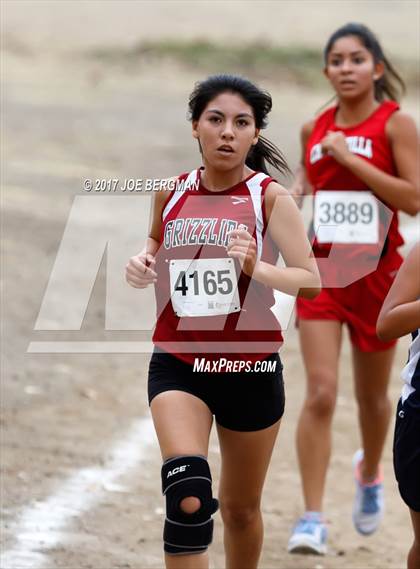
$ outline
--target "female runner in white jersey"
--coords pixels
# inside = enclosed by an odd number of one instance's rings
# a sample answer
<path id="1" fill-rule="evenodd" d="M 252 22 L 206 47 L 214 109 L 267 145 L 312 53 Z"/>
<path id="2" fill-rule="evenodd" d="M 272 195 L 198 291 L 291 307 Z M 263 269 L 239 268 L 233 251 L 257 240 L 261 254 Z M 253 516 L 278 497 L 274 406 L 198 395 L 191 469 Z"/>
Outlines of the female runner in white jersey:
<path id="1" fill-rule="evenodd" d="M 270 309 L 274 302 L 273 289 L 313 298 L 319 291 L 319 277 L 299 211 L 289 193 L 265 173 L 265 160 L 281 171 L 287 168 L 278 149 L 259 135 L 271 106 L 271 97 L 244 78 L 222 75 L 209 78 L 196 86 L 189 103 L 193 136 L 198 140 L 203 166 L 177 178 L 178 188 L 155 194 L 150 234 L 143 251 L 130 259 L 126 269 L 126 280 L 136 289 L 155 284 L 158 314 L 154 340 L 156 347 L 149 367 L 149 402 L 163 458 L 162 484 L 167 506 L 164 533 L 165 564 L 169 569 L 208 568 L 207 548 L 212 538 L 213 522 L 211 517 L 219 505 L 212 495 L 210 470 L 207 461 L 210 430 L 215 417 L 221 452 L 219 500 L 224 527 L 224 540 L 227 569 L 256 569 L 262 546 L 263 530 L 260 503 L 263 485 L 284 407 L 284 395 L 280 361 L 277 352 L 281 342 L 281 330 Z M 285 268 L 275 267 L 279 251 L 285 262 Z M 262 371 L 268 363 L 275 365 L 271 372 Z"/>
<path id="2" fill-rule="evenodd" d="M 336 400 L 343 323 L 349 327 L 352 348 L 353 371 L 363 449 L 354 455 L 355 498 L 353 508 L 353 523 L 359 534 L 368 535 L 377 529 L 383 513 L 383 490 L 380 460 L 390 419 L 390 404 L 387 391 L 396 341 L 382 342 L 376 336 L 376 320 L 383 301 L 401 262 L 398 248 L 403 242 L 398 230 L 397 209 L 415 215 L 420 209 L 418 154 L 418 137 L 413 119 L 401 111 L 396 101 L 403 83 L 385 56 L 378 41 L 369 29 L 360 24 L 347 24 L 335 32 L 328 41 L 324 52 L 325 74 L 336 93 L 337 103 L 302 127 L 302 165 L 291 190 L 294 195 L 314 193 L 314 224 L 318 228 L 313 250 L 319 261 L 323 290 L 315 300 L 297 299 L 297 312 L 301 345 L 307 376 L 307 391 L 297 430 L 297 449 L 306 511 L 293 529 L 288 548 L 290 552 L 326 553 L 327 532 L 323 512 L 323 496 L 331 449 L 331 426 Z"/>
<path id="3" fill-rule="evenodd" d="M 378 318 L 377 327 L 378 336 L 386 341 L 398 338 L 411 333 L 413 340 L 409 350 L 409 357 L 401 376 L 404 383 L 400 400 L 397 408 L 394 439 L 394 468 L 401 496 L 409 508 L 414 532 L 414 540 L 408 554 L 407 565 L 408 569 L 418 569 L 420 565 L 420 357 L 420 243 L 416 243 L 403 263 L 387 296 Z"/>

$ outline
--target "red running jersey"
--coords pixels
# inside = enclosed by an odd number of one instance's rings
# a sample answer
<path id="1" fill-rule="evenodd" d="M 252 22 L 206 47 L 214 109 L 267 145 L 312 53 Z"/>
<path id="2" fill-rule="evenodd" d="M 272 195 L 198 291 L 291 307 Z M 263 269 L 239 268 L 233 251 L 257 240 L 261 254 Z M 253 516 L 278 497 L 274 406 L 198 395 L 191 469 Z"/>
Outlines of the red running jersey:
<path id="1" fill-rule="evenodd" d="M 393 158 L 391 147 L 385 132 L 385 126 L 390 116 L 399 109 L 399 105 L 392 101 L 385 101 L 364 121 L 354 126 L 343 128 L 335 125 L 336 106 L 328 109 L 318 117 L 306 146 L 305 165 L 308 179 L 314 188 L 315 202 L 315 209 L 322 204 L 322 209 L 316 214 L 321 222 L 340 224 L 345 217 L 349 223 L 347 231 L 348 243 L 343 239 L 338 246 L 340 253 L 340 263 L 342 269 L 352 271 L 352 264 L 357 273 L 357 264 L 372 263 L 372 259 L 378 259 L 381 254 L 392 255 L 404 242 L 398 230 L 398 218 L 395 208 L 381 200 L 391 211 L 385 212 L 380 207 L 377 234 L 378 240 L 376 244 L 370 237 L 363 242 L 364 238 L 360 235 L 351 244 L 351 223 L 364 229 L 363 224 L 368 226 L 371 219 L 372 205 L 368 203 L 363 204 L 363 198 L 357 199 L 355 192 L 364 192 L 367 197 L 375 193 L 365 183 L 327 154 L 323 154 L 320 143 L 328 131 L 343 131 L 350 151 L 390 175 L 398 176 Z M 328 257 L 333 239 L 329 242 L 326 236 L 321 242 L 318 234 L 313 247 L 316 257 Z M 352 192 L 340 204 L 337 196 L 328 202 L 328 194 L 323 192 L 336 192 L 330 195 L 339 196 L 339 192 Z M 327 196 L 324 204 L 320 196 Z M 356 196 L 356 201 L 349 196 Z"/>
<path id="2" fill-rule="evenodd" d="M 155 345 L 189 363 L 193 363 L 195 357 L 206 357 L 210 360 L 218 359 L 222 356 L 232 360 L 249 360 L 254 362 L 263 359 L 273 352 L 277 352 L 283 341 L 279 323 L 270 308 L 274 303 L 273 290 L 250 278 L 240 270 L 239 262 L 227 256 L 228 231 L 244 227 L 256 240 L 259 259 L 275 265 L 279 254 L 277 247 L 268 234 L 264 205 L 264 195 L 268 184 L 274 180 L 265 174 L 256 172 L 243 181 L 228 189 L 220 192 L 209 192 L 201 183 L 200 168 L 178 178 L 176 190 L 171 192 L 163 208 L 160 247 L 156 255 L 156 270 L 158 277 L 155 287 L 157 306 L 157 323 L 153 338 Z"/>

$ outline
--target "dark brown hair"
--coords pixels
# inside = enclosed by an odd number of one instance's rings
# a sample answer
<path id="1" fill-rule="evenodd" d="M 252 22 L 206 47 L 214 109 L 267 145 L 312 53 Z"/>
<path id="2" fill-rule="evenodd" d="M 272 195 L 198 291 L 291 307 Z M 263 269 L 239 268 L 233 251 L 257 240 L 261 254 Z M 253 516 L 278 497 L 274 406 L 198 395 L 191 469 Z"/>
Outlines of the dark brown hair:
<path id="1" fill-rule="evenodd" d="M 189 99 L 189 120 L 197 121 L 210 101 L 222 93 L 227 92 L 238 94 L 253 110 L 256 128 L 263 129 L 267 126 L 267 116 L 272 107 L 272 99 L 269 93 L 260 89 L 249 80 L 238 76 L 224 74 L 211 76 L 201 82 L 197 83 Z M 290 170 L 282 153 L 276 146 L 264 137 L 259 136 L 257 144 L 251 148 L 245 162 L 247 166 L 254 170 L 267 173 L 266 161 L 282 174 L 289 174 Z"/>
<path id="2" fill-rule="evenodd" d="M 387 98 L 395 101 L 399 101 L 401 97 L 406 91 L 405 83 L 385 55 L 377 38 L 369 28 L 359 23 L 348 23 L 335 31 L 329 39 L 324 50 L 324 58 L 325 64 L 327 64 L 328 56 L 335 42 L 342 37 L 351 36 L 356 36 L 364 46 L 372 55 L 375 63 L 382 62 L 385 68 L 383 75 L 375 82 L 375 99 L 380 102 Z"/>

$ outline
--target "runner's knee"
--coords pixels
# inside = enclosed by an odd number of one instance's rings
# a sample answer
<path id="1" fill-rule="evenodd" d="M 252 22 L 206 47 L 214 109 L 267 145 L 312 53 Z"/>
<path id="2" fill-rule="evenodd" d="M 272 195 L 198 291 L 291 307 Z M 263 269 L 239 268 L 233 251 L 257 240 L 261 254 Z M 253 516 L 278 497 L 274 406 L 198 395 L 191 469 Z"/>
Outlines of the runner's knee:
<path id="1" fill-rule="evenodd" d="M 357 392 L 356 397 L 359 407 L 364 408 L 369 412 L 377 414 L 386 413 L 391 413 L 391 402 L 387 394 L 387 393 L 382 394 L 378 393 L 370 393 Z"/>
<path id="2" fill-rule="evenodd" d="M 222 500 L 220 502 L 220 507 L 221 515 L 225 525 L 228 527 L 236 529 L 243 529 L 254 523 L 256 519 L 260 516 L 260 507 L 258 502 L 245 505 L 235 503 L 228 500 Z"/>
<path id="3" fill-rule="evenodd" d="M 335 408 L 336 398 L 336 388 L 335 383 L 331 378 L 329 381 L 325 381 L 329 374 L 315 374 L 310 377 L 310 385 L 306 400 L 306 405 L 309 410 L 319 416 L 329 416 L 333 414 Z"/>
<path id="4" fill-rule="evenodd" d="M 181 500 L 180 505 L 179 505 L 182 511 L 187 514 L 192 514 L 199 510 L 200 506 L 201 506 L 201 502 L 199 498 L 194 496 L 190 496 Z"/>
<path id="5" fill-rule="evenodd" d="M 205 457 L 199 456 L 178 456 L 165 461 L 162 467 L 162 491 L 166 498 L 166 517 L 164 529 L 164 549 L 167 554 L 182 555 L 204 552 L 212 541 L 213 529 L 213 521 L 211 516 L 217 511 L 218 501 L 212 497 L 212 481 L 209 466 Z"/>

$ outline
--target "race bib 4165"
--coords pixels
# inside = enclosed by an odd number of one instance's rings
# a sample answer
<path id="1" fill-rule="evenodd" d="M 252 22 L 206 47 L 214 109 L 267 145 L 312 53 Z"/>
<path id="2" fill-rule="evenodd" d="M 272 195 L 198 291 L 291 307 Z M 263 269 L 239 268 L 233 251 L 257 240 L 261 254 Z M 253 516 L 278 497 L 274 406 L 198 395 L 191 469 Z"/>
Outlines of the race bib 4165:
<path id="1" fill-rule="evenodd" d="M 186 316 L 191 317 L 221 315 L 240 311 L 240 305 L 234 259 L 222 258 L 220 259 L 192 259 L 171 260 L 169 264 L 171 293 L 171 300 L 175 314 L 180 317 Z"/>

